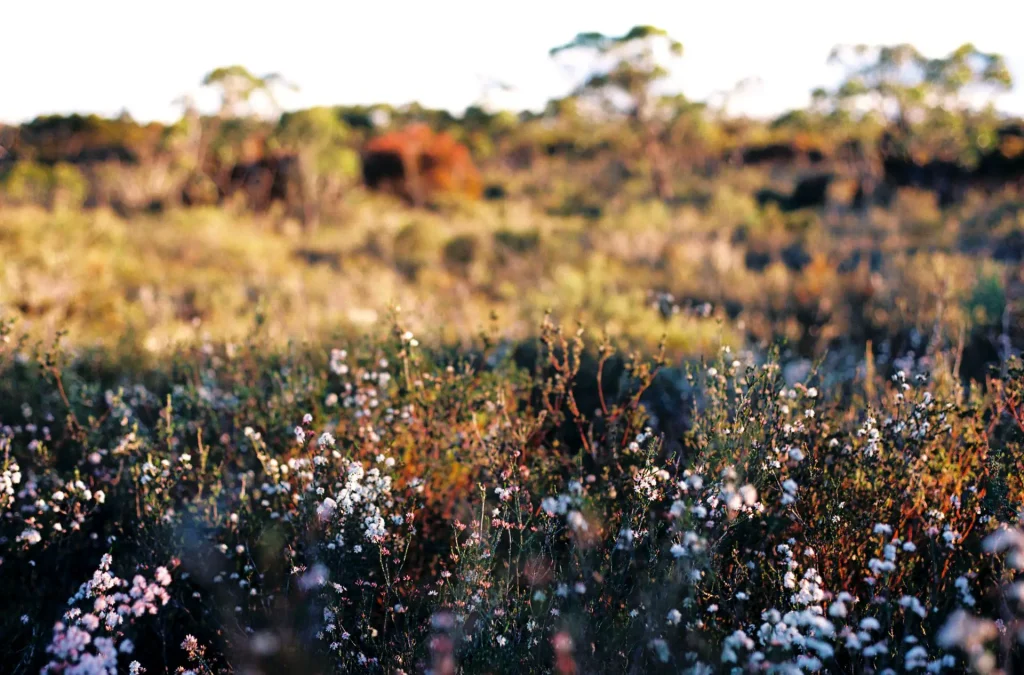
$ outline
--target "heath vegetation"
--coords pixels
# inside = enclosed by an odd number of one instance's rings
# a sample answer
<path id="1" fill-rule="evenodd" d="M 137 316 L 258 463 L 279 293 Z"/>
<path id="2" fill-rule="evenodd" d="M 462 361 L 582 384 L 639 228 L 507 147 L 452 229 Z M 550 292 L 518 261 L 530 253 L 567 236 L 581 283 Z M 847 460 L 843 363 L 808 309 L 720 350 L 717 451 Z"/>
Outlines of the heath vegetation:
<path id="1" fill-rule="evenodd" d="M 1024 127 L 976 99 L 1011 86 L 1003 58 L 968 44 L 946 55 L 923 55 L 910 45 L 838 47 L 831 58 L 847 74 L 838 88 L 816 91 L 811 106 L 764 122 L 664 91 L 666 75 L 684 47 L 659 28 L 639 26 L 618 37 L 586 32 L 551 51 L 552 58 L 586 66 L 576 91 L 538 113 L 469 108 L 461 115 L 410 105 L 275 110 L 276 92 L 294 86 L 279 74 L 257 75 L 238 65 L 214 69 L 201 82 L 221 93 L 220 111 L 204 115 L 187 99 L 174 125 L 76 115 L 43 117 L 0 130 L 0 603 L 0 654 L 5 672 L 61 674 L 382 673 L 1016 673 L 1024 654 Z"/>

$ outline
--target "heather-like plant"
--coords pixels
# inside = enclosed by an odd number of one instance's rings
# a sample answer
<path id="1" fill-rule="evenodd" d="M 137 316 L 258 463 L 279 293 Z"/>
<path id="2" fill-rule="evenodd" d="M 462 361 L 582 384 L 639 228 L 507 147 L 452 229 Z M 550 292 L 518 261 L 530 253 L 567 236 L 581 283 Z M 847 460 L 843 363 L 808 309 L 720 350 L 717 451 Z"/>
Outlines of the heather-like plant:
<path id="1" fill-rule="evenodd" d="M 241 344 L 201 345 L 152 370 L 108 370 L 88 356 L 7 343 L 0 350 L 0 566 L 4 573 L 1 649 L 13 672 L 82 673 L 123 672 L 563 672 L 1013 672 L 1020 655 L 1021 475 L 1024 367 L 1012 359 L 980 389 L 968 393 L 916 360 L 884 379 L 870 371 L 835 385 L 815 369 L 791 384 L 777 361 L 723 348 L 713 361 L 670 369 L 664 359 L 620 354 L 607 342 L 589 350 L 582 337 L 546 319 L 533 346 L 513 351 L 486 335 L 463 356 L 424 348 L 397 317 L 390 333 L 347 344 L 270 349 L 256 333 Z"/>

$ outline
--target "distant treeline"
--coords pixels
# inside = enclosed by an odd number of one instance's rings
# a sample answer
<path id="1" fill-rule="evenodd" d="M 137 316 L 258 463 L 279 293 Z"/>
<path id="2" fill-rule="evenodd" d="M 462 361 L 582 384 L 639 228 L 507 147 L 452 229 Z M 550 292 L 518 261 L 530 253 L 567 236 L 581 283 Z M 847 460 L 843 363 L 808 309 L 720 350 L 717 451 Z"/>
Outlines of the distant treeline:
<path id="1" fill-rule="evenodd" d="M 795 171 L 799 180 L 790 195 L 762 189 L 757 199 L 790 210 L 824 205 L 831 185 L 838 177 L 851 185 L 846 205 L 857 209 L 888 201 L 900 186 L 934 191 L 943 207 L 959 201 L 969 190 L 997 191 L 1024 181 L 1024 122 L 998 114 L 992 105 L 979 109 L 965 104 L 966 91 L 1006 89 L 1012 82 L 1001 57 L 965 45 L 944 58 L 926 58 L 909 45 L 837 47 L 831 58 L 846 67 L 848 76 L 835 91 L 815 90 L 810 106 L 765 122 L 727 115 L 726 108 L 677 96 L 654 96 L 654 84 L 668 72 L 655 58 L 658 45 L 668 46 L 666 59 L 682 54 L 682 46 L 654 27 L 639 26 L 619 38 L 588 32 L 551 51 L 554 58 L 566 51 L 591 52 L 603 57 L 575 91 L 538 112 L 491 112 L 484 106 L 471 106 L 462 115 L 418 106 L 334 106 L 281 113 L 276 119 L 258 116 L 248 104 L 260 94 L 272 102 L 275 88 L 289 85 L 278 75 L 255 76 L 240 65 L 215 69 L 202 82 L 220 90 L 222 102 L 218 115 L 201 115 L 191 101 L 184 99 L 182 116 L 175 124 L 139 123 L 126 114 L 115 119 L 78 115 L 41 117 L 18 126 L 0 127 L 0 204 L 36 203 L 51 207 L 111 207 L 123 213 L 229 202 L 260 212 L 276 208 L 310 228 L 336 212 L 346 193 L 358 186 L 391 192 L 417 206 L 434 204 L 446 194 L 494 199 L 540 191 L 545 181 L 586 176 L 605 199 L 625 190 L 672 202 L 681 199 L 678 176 L 697 173 L 710 176 L 727 169 L 753 165 Z M 590 167 L 586 172 L 568 171 L 568 165 Z"/>

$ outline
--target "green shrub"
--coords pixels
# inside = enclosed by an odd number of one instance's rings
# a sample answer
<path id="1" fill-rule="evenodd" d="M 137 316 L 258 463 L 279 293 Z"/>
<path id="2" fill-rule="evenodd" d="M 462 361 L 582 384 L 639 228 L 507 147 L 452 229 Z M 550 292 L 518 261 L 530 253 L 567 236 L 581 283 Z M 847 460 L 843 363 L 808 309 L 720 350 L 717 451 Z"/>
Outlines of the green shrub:
<path id="1" fill-rule="evenodd" d="M 537 229 L 525 230 L 511 230 L 503 229 L 495 232 L 494 237 L 495 242 L 502 248 L 514 254 L 519 255 L 529 254 L 538 250 L 540 243 L 540 233 Z"/>
<path id="2" fill-rule="evenodd" d="M 443 233 L 439 232 L 435 226 L 422 220 L 414 220 L 405 225 L 396 235 L 392 247 L 392 254 L 397 269 L 403 274 L 414 279 L 423 268 L 437 261 L 441 252 L 443 241 Z"/>
<path id="3" fill-rule="evenodd" d="M 450 239 L 444 246 L 442 254 L 444 263 L 450 268 L 463 273 L 477 260 L 481 252 L 481 242 L 479 237 L 473 234 L 460 234 Z"/>
<path id="4" fill-rule="evenodd" d="M 3 184 L 4 196 L 6 200 L 14 204 L 25 204 L 48 205 L 51 193 L 53 179 L 52 170 L 45 165 L 24 161 L 16 163 L 4 177 Z"/>
<path id="5" fill-rule="evenodd" d="M 1006 307 L 1006 293 L 1003 281 L 998 275 L 990 272 L 979 276 L 971 289 L 966 304 L 971 320 L 983 326 L 996 326 L 1000 324 Z"/>
<path id="6" fill-rule="evenodd" d="M 89 182 L 83 174 L 77 167 L 63 163 L 58 163 L 52 169 L 49 201 L 52 206 L 70 209 L 77 209 L 82 207 L 86 200 L 89 190 Z"/>

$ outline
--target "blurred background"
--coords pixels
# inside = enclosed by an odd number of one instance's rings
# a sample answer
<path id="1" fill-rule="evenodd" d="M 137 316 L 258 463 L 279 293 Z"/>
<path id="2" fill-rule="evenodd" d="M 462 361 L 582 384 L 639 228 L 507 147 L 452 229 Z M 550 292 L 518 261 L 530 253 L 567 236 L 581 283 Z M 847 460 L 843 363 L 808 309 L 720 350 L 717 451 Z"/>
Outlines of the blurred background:
<path id="1" fill-rule="evenodd" d="M 926 359 L 952 347 L 965 376 L 976 376 L 1024 343 L 1024 116 L 1022 5 L 1013 2 L 707 3 L 526 2 L 498 6 L 467 2 L 293 3 L 13 3 L 0 10 L 5 31 L 0 57 L 8 66 L 0 96 L 0 310 L 34 336 L 66 330 L 73 345 L 158 355 L 187 342 L 237 339 L 257 324 L 277 341 L 366 329 L 397 303 L 412 328 L 434 342 L 462 345 L 491 323 L 510 341 L 532 335 L 545 309 L 648 351 L 664 340 L 672 356 L 697 356 L 728 346 L 761 348 L 781 340 L 794 361 L 828 357 L 855 367 L 868 348 L 883 358 Z"/>

